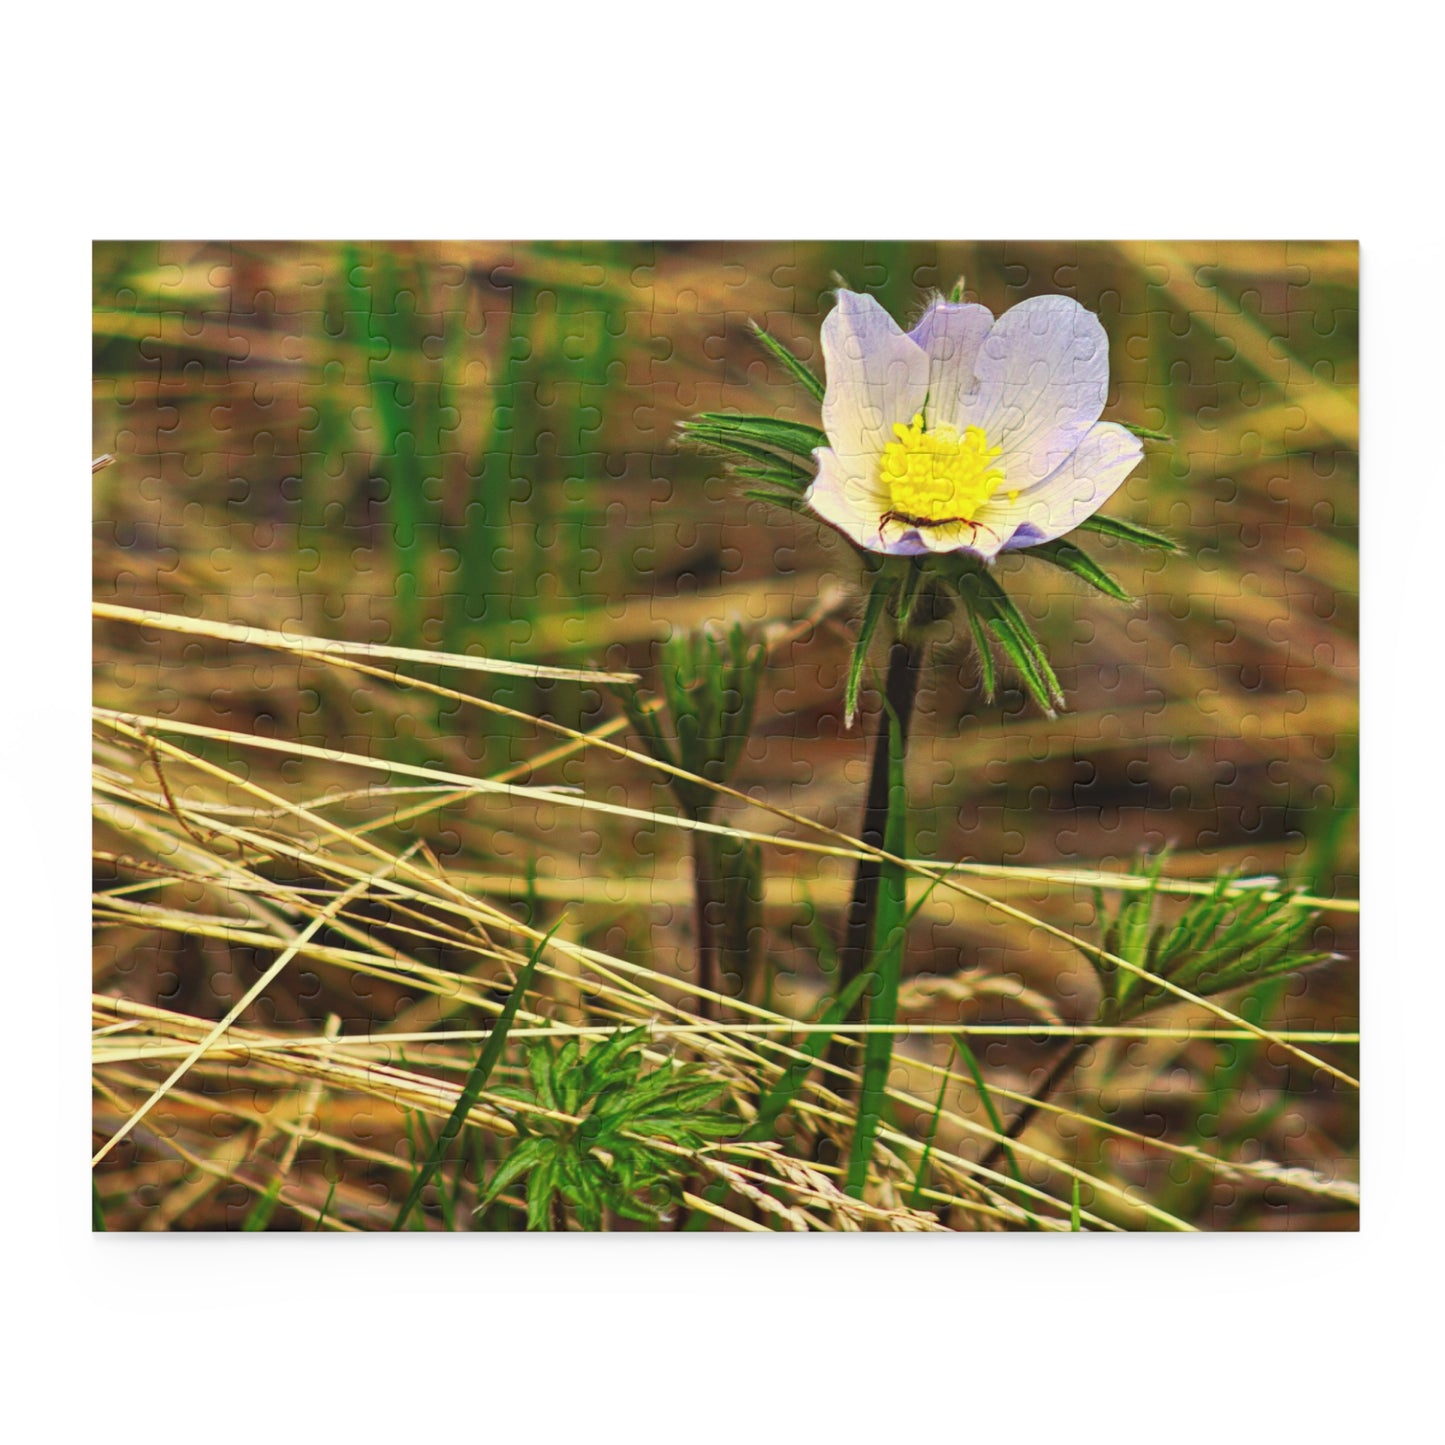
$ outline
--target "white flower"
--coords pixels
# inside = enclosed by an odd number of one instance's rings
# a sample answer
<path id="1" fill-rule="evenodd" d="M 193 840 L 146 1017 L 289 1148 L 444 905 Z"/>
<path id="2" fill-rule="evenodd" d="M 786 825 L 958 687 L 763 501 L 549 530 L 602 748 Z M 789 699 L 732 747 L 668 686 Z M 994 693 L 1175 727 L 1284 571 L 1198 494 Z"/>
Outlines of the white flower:
<path id="1" fill-rule="evenodd" d="M 1107 396 L 1108 343 L 1098 318 L 1067 296 L 1026 299 L 995 320 L 985 306 L 936 300 L 908 334 L 870 297 L 842 290 L 821 331 L 827 383 L 821 416 L 830 445 L 814 452 L 819 471 L 806 496 L 815 511 L 866 549 L 903 555 L 966 550 L 984 558 L 1058 538 L 1096 512 L 1142 458 L 1141 441 L 1121 426 L 1098 421 Z"/>

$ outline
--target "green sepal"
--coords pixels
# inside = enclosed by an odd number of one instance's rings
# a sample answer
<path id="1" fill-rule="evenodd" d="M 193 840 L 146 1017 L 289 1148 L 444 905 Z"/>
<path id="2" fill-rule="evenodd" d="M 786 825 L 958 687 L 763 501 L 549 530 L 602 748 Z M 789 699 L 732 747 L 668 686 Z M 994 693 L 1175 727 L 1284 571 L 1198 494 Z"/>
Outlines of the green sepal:
<path id="1" fill-rule="evenodd" d="M 759 343 L 820 403 L 824 398 L 825 388 L 823 381 L 785 345 L 772 336 L 757 321 L 750 321 L 749 325 Z"/>
<path id="2" fill-rule="evenodd" d="M 763 444 L 746 434 L 725 427 L 689 420 L 680 424 L 683 440 L 783 469 L 797 482 L 810 483 L 814 474 L 812 469 L 803 465 L 792 453 L 782 453 Z"/>
<path id="3" fill-rule="evenodd" d="M 980 666 L 980 685 L 984 700 L 991 703 L 996 696 L 997 684 L 997 672 L 990 640 L 983 621 L 972 608 L 965 606 L 963 610 L 968 621 L 978 655 Z"/>
<path id="4" fill-rule="evenodd" d="M 741 415 L 726 413 L 702 413 L 682 423 L 687 433 L 708 433 L 733 443 L 730 439 L 764 447 L 798 461 L 812 464 L 814 450 L 828 446 L 828 438 L 823 431 L 807 424 L 758 415 Z"/>
<path id="5" fill-rule="evenodd" d="M 1165 442 L 1170 442 L 1174 439 L 1169 433 L 1127 422 L 1117 422 L 1116 424 L 1141 439 Z"/>
<path id="6" fill-rule="evenodd" d="M 1142 547 L 1174 552 L 1178 550 L 1178 544 L 1164 534 L 1147 527 L 1094 513 L 1079 524 L 1076 530 L 1091 532 Z"/>
<path id="7" fill-rule="evenodd" d="M 1029 694 L 1050 719 L 1065 705 L 1058 680 L 1039 641 L 1017 607 L 983 562 L 963 552 L 955 552 L 944 563 L 940 554 L 943 573 L 957 590 L 965 608 L 982 619 L 994 639 L 1018 671 Z"/>
<path id="8" fill-rule="evenodd" d="M 1077 546 L 1061 538 L 1026 549 L 1027 555 L 1042 560 L 1073 574 L 1107 596 L 1125 603 L 1132 603 L 1134 599 L 1117 580 Z"/>
<path id="9" fill-rule="evenodd" d="M 875 575 L 873 587 L 868 599 L 850 661 L 845 690 L 845 728 L 851 728 L 856 719 L 858 700 L 864 665 L 873 636 L 886 611 L 888 601 L 895 585 L 892 577 L 880 573 Z"/>

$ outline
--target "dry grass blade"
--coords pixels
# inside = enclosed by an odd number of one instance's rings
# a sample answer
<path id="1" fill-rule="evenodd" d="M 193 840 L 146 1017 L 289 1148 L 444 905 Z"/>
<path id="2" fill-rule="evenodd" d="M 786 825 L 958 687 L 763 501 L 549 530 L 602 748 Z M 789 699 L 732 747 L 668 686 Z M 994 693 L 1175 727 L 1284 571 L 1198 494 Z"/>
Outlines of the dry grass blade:
<path id="1" fill-rule="evenodd" d="M 311 921 L 242 997 L 187 1055 L 143 1103 L 92 1157 L 92 1168 L 107 1156 L 165 1096 L 168 1091 L 215 1042 L 220 1039 L 251 1003 L 265 991 L 313 935 L 342 912 L 346 905 L 366 892 L 368 886 L 394 869 L 401 860 L 390 860 L 368 879 L 359 881 L 339 895 Z"/>
<path id="2" fill-rule="evenodd" d="M 312 656 L 369 657 L 525 678 L 590 683 L 632 684 L 639 680 L 636 674 L 555 667 L 462 654 L 314 637 L 212 621 L 97 602 L 91 604 L 93 616 L 162 630 Z"/>

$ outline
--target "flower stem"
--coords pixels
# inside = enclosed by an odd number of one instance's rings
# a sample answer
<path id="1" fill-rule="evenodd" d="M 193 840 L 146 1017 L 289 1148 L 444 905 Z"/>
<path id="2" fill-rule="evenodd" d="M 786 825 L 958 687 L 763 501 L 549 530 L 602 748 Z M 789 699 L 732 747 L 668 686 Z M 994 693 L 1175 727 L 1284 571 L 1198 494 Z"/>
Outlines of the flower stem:
<path id="1" fill-rule="evenodd" d="M 892 643 L 885 685 L 886 706 L 880 710 L 874 740 L 869 781 L 859 838 L 874 849 L 883 847 L 889 804 L 890 760 L 890 710 L 896 718 L 900 750 L 906 755 L 911 720 L 920 677 L 923 648 L 919 642 L 899 638 Z M 875 857 L 859 858 L 840 951 L 837 992 L 840 996 L 868 965 L 879 898 L 880 863 Z M 849 1013 L 848 1022 L 861 1022 L 865 1002 L 860 998 Z M 830 1050 L 830 1062 L 841 1063 L 836 1050 Z"/>

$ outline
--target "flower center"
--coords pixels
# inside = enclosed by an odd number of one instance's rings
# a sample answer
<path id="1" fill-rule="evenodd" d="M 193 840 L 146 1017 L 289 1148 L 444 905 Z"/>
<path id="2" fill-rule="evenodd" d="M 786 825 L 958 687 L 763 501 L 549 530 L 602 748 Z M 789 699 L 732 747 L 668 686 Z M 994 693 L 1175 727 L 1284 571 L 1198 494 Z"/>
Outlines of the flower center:
<path id="1" fill-rule="evenodd" d="M 932 525 L 947 522 L 968 522 L 1004 481 L 1003 471 L 991 465 L 1001 454 L 1001 447 L 990 447 L 983 428 L 968 425 L 962 432 L 947 423 L 925 431 L 921 414 L 915 415 L 910 425 L 895 424 L 893 430 L 897 440 L 886 444 L 881 458 L 881 476 L 890 493 L 892 513 L 900 520 L 917 525 Z"/>

